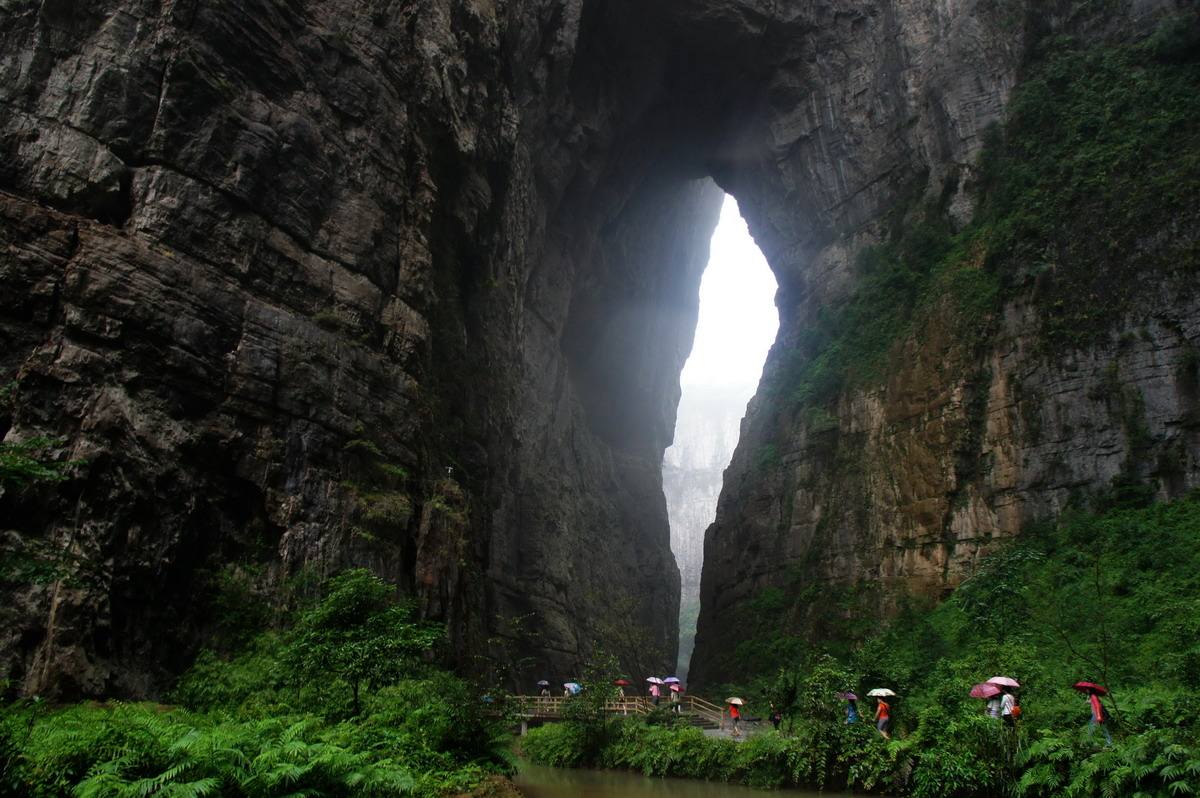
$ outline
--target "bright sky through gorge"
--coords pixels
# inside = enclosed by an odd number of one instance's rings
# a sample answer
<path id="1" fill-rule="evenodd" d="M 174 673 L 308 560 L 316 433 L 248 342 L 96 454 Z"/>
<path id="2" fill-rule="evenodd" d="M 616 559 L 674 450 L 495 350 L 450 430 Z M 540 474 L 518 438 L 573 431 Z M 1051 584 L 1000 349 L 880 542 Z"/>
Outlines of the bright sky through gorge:
<path id="1" fill-rule="evenodd" d="M 776 281 L 740 214 L 736 200 L 727 194 L 711 244 L 710 259 L 701 283 L 699 319 L 692 352 L 680 376 L 686 403 L 690 388 L 715 387 L 746 384 L 752 390 L 757 384 L 767 352 L 775 338 L 778 326 L 778 316 L 774 301 Z"/>

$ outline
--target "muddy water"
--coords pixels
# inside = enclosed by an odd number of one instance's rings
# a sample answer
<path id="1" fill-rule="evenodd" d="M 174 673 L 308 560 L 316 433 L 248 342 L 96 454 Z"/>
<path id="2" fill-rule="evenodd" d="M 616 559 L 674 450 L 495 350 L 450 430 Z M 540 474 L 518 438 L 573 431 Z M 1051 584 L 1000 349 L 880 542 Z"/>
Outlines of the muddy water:
<path id="1" fill-rule="evenodd" d="M 762 791 L 740 786 L 692 780 L 648 778 L 637 774 L 615 771 L 578 770 L 541 767 L 522 762 L 515 782 L 528 798 L 770 798 L 775 795 L 784 798 L 848 798 L 851 793 L 817 792 L 792 790 Z"/>

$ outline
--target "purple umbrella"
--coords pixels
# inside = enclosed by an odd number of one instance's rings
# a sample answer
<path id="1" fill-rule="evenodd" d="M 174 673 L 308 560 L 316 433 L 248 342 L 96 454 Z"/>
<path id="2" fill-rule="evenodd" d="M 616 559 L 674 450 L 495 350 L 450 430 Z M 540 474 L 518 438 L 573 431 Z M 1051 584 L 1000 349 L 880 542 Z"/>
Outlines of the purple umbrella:
<path id="1" fill-rule="evenodd" d="M 1001 687 L 993 683 L 981 683 L 973 686 L 969 693 L 970 697 L 984 699 L 989 699 L 1001 693 L 1002 691 Z"/>
<path id="2" fill-rule="evenodd" d="M 680 680 L 675 676 L 671 676 L 664 679 L 662 683 L 669 684 L 679 684 Z"/>
<path id="3" fill-rule="evenodd" d="M 849 691 L 844 692 L 840 692 L 836 694 L 839 699 L 850 701 L 859 699 L 856 694 Z"/>

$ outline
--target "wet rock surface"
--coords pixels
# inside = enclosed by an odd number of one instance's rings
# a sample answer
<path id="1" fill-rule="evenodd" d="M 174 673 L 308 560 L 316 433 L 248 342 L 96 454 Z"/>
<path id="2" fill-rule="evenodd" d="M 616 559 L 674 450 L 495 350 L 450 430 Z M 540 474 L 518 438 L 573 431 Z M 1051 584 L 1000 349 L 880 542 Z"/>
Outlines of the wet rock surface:
<path id="1" fill-rule="evenodd" d="M 780 281 L 781 352 L 825 300 L 851 288 L 850 253 L 878 237 L 881 216 L 903 193 L 952 191 L 970 214 L 966 179 L 983 130 L 997 118 L 1016 79 L 1028 3 L 690 2 L 271 0 L 200 2 L 9 0 L 0 7 L 0 384 L 10 386 L 0 420 L 6 441 L 52 436 L 59 459 L 82 461 L 68 482 L 0 494 L 6 548 L 57 552 L 73 576 L 5 584 L 0 660 L 25 691 L 71 695 L 154 695 L 210 635 L 212 575 L 233 562 L 253 566 L 264 596 L 280 593 L 290 577 L 364 564 L 418 596 L 426 615 L 446 620 L 461 666 L 488 652 L 510 662 L 517 681 L 571 676 L 596 648 L 616 653 L 631 673 L 663 671 L 673 663 L 680 577 L 670 552 L 660 466 L 673 426 L 679 375 L 695 322 L 697 287 L 722 188 L 733 191 Z M 804 427 L 756 424 L 753 414 L 740 457 L 769 437 L 796 459 L 796 472 L 755 481 L 742 465 L 710 540 L 698 662 L 725 633 L 721 612 L 808 546 L 820 511 L 798 483 Z M 898 472 L 880 482 L 872 507 L 902 508 L 868 533 L 873 542 L 945 533 L 948 442 L 971 399 L 933 376 L 887 396 L 861 397 L 845 413 L 870 445 L 899 451 Z M 1047 486 L 1013 428 L 1027 403 L 1002 379 L 989 383 L 987 442 L 1000 462 L 991 477 L 1014 509 L 954 504 L 950 528 L 964 539 L 1010 531 L 1025 509 L 1057 507 L 1060 483 Z M 1025 326 L 1014 309 L 1011 344 L 994 352 L 995 365 L 1073 413 L 1109 358 L 1080 354 L 1078 379 L 1058 380 L 1019 355 Z M 821 574 L 842 575 L 850 557 L 892 580 L 926 579 L 909 547 L 866 545 L 844 526 L 819 540 L 850 555 L 824 558 Z M 1157 422 L 1168 426 L 1181 405 L 1162 340 L 1122 360 Z M 1106 478 L 1120 439 L 1073 436 L 1047 423 L 1043 451 L 1079 448 L 1075 482 Z M 778 531 L 768 519 L 785 494 L 806 511 Z M 1132 14 L 1171 4 L 1138 3 Z"/>

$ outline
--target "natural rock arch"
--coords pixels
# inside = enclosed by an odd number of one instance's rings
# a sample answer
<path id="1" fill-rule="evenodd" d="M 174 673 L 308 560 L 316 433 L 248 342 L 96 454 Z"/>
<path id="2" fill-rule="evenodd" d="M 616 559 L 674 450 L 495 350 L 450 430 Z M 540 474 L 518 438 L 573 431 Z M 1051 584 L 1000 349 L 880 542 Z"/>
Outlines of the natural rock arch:
<path id="1" fill-rule="evenodd" d="M 969 215 L 971 161 L 1016 79 L 1032 4 L 710 1 L 645 4 L 622 0 L 238 1 L 105 0 L 80 11 L 60 2 L 17 0 L 1 25 L 0 100 L 9 113 L 0 130 L 0 229 L 4 232 L 1 379 L 17 383 L 0 429 L 14 439 L 44 432 L 63 439 L 59 455 L 88 462 L 63 486 L 0 496 L 12 547 L 37 538 L 94 566 L 86 580 L 11 587 L 0 648 L 8 673 L 31 692 L 144 695 L 157 691 L 211 632 L 206 573 L 241 562 L 261 593 L 279 593 L 289 573 L 364 564 L 418 595 L 427 615 L 447 620 L 461 666 L 485 652 L 512 663 L 514 680 L 571 674 L 596 648 L 614 651 L 631 672 L 658 670 L 673 661 L 678 579 L 670 556 L 660 472 L 695 314 L 696 286 L 720 196 L 707 177 L 736 195 L 780 282 L 781 337 L 770 373 L 818 307 L 853 288 L 850 253 L 882 236 L 884 216 L 902 194 L 946 194 L 956 215 Z M 717 527 L 710 555 L 740 585 L 707 584 L 699 657 L 723 634 L 722 612 L 749 589 L 778 578 L 750 555 L 728 572 L 744 540 Z M 749 445 L 793 432 L 752 418 Z M 753 492 L 737 488 L 724 511 L 730 519 Z"/>

